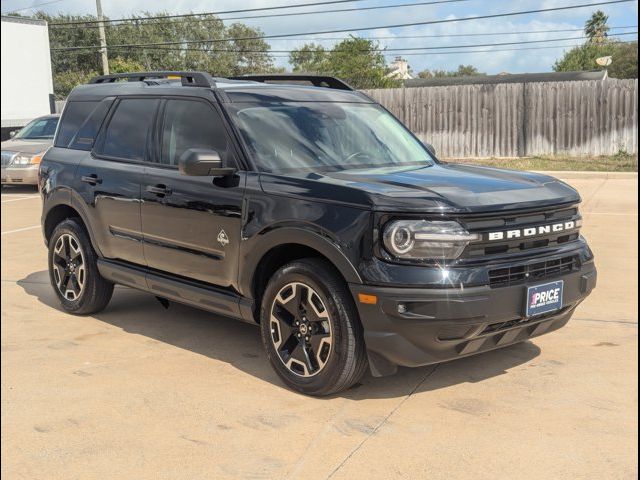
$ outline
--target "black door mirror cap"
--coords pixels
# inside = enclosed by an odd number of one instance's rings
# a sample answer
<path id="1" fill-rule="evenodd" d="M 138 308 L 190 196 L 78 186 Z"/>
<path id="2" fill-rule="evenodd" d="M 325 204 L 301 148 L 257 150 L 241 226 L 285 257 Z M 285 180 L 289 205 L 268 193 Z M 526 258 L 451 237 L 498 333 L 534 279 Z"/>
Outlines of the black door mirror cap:
<path id="1" fill-rule="evenodd" d="M 179 171 L 182 175 L 191 176 L 208 176 L 221 177 L 233 175 L 237 169 L 230 167 L 224 167 L 221 159 L 219 153 L 213 150 L 194 148 L 186 150 L 181 156 L 179 160 Z"/>

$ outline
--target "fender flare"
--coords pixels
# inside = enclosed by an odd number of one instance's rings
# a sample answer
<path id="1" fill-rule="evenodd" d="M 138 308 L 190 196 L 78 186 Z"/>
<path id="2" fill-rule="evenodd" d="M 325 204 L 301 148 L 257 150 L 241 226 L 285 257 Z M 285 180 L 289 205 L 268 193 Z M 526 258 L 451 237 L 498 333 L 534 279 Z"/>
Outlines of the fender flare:
<path id="1" fill-rule="evenodd" d="M 348 283 L 354 283 L 359 284 L 363 283 L 359 273 L 341 249 L 327 237 L 305 229 L 294 227 L 282 227 L 258 235 L 249 251 L 247 252 L 239 272 L 239 283 L 240 291 L 251 296 L 253 282 L 259 263 L 268 252 L 277 247 L 288 244 L 296 244 L 314 249 L 328 259 Z"/>
<path id="2" fill-rule="evenodd" d="M 86 229 L 92 245 L 97 254 L 101 257 L 102 255 L 98 245 L 96 243 L 92 228 L 85 210 L 83 201 L 74 197 L 74 192 L 70 190 L 64 190 L 60 189 L 52 193 L 50 197 L 46 199 L 45 206 L 43 210 L 41 222 L 44 236 L 46 235 L 44 227 L 49 213 L 57 207 L 61 206 L 65 206 L 70 208 L 77 212 Z"/>

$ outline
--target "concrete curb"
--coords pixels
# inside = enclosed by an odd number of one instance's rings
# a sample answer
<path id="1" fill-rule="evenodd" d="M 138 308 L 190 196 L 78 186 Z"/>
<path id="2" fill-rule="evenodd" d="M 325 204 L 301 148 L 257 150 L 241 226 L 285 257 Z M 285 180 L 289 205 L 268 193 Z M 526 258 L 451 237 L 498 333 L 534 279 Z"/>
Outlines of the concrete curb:
<path id="1" fill-rule="evenodd" d="M 569 179 L 619 179 L 638 179 L 638 172 L 617 172 L 595 171 L 533 171 L 537 173 Z"/>

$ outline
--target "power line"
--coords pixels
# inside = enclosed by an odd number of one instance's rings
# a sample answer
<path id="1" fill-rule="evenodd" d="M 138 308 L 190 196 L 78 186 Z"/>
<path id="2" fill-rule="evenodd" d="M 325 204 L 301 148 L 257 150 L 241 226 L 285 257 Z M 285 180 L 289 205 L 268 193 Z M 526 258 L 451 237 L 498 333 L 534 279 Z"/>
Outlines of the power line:
<path id="1" fill-rule="evenodd" d="M 335 4 L 360 2 L 364 0 L 327 0 L 325 1 L 299 4 L 264 7 L 245 9 L 228 10 L 224 11 L 169 15 L 147 17 L 141 17 L 136 21 L 143 21 L 159 19 L 182 18 L 209 15 L 216 15 L 260 11 L 264 11 L 286 9 L 301 7 L 316 6 Z M 76 25 L 95 24 L 100 22 L 98 21 L 89 20 L 87 21 L 63 22 L 57 23 L 51 23 L 50 26 L 71 25 Z M 113 19 L 104 21 L 109 23 L 127 21 L 131 21 L 131 18 L 121 18 L 119 19 Z"/>
<path id="2" fill-rule="evenodd" d="M 458 54 L 490 53 L 495 52 L 534 50 L 568 48 L 580 47 L 584 44 L 572 44 L 545 46 L 499 49 L 472 50 L 458 51 L 445 51 L 404 53 L 403 56 L 449 55 Z M 198 49 L 171 48 L 155 47 L 142 47 L 141 50 L 156 52 L 172 51 L 190 53 L 201 53 L 208 54 L 213 52 L 208 50 Z M 66 54 L 83 55 L 97 52 L 62 52 Z M 289 58 L 289 55 L 270 55 L 271 58 Z M 618 44 L 627 44 L 637 42 L 637 40 L 631 41 L 622 41 Z M 380 52 L 386 55 L 396 55 L 395 53 L 385 52 Z M 244 53 L 242 52 L 233 52 L 236 53 Z"/>
<path id="3" fill-rule="evenodd" d="M 535 47 L 512 48 L 502 49 L 469 50 L 465 51 L 444 51 L 420 53 L 408 53 L 402 55 L 404 56 L 431 55 L 456 54 L 466 54 L 483 53 L 504 52 L 511 51 L 534 50 L 581 47 L 584 44 L 568 44 L 566 45 L 543 46 Z M 620 44 L 627 44 L 637 42 L 637 39 L 632 41 L 621 41 Z M 388 55 L 395 55 L 393 54 L 385 54 Z"/>
<path id="4" fill-rule="evenodd" d="M 61 2 L 62 0 L 52 0 L 54 1 L 50 1 L 33 5 L 29 7 L 26 7 L 18 9 L 12 9 L 2 13 L 2 15 L 9 13 L 16 13 L 21 11 L 33 9 L 38 7 L 47 5 Z"/>
<path id="5" fill-rule="evenodd" d="M 474 48 L 498 46 L 517 45 L 529 44 L 588 39 L 590 37 L 584 36 L 578 37 L 569 37 L 523 41 L 477 44 L 453 45 L 422 47 L 390 48 L 362 49 L 357 51 L 365 53 L 370 52 L 380 52 L 384 53 L 397 52 L 425 51 L 438 50 L 446 50 L 464 48 Z M 190 51 L 196 51 L 198 50 L 209 53 L 264 53 L 268 54 L 277 53 L 287 53 L 300 52 L 298 53 L 315 52 L 311 50 L 296 49 L 290 50 L 249 50 L 227 49 L 193 49 Z M 111 49 L 125 49 L 140 48 L 144 49 L 149 47 L 139 44 L 129 44 L 131 45 L 108 46 Z M 637 32 L 626 32 L 610 36 L 613 37 L 628 35 L 637 35 Z M 182 47 L 169 49 L 167 50 L 185 51 L 189 50 L 188 45 Z M 335 51 L 353 51 L 351 50 L 332 50 Z M 94 47 L 87 47 L 88 50 Z"/>
<path id="6" fill-rule="evenodd" d="M 545 33 L 576 32 L 583 32 L 585 28 L 578 28 L 574 29 L 557 29 L 539 30 L 500 32 L 470 33 L 446 34 L 409 35 L 405 36 L 400 35 L 396 36 L 359 37 L 358 38 L 368 40 L 386 40 L 407 39 L 430 38 L 466 37 L 487 36 L 510 35 L 532 34 Z M 352 37 L 303 37 L 298 40 L 312 40 L 321 41 L 328 40 L 337 41 L 350 39 Z M 634 28 L 638 28 L 638 25 L 630 26 L 616 26 L 608 27 L 612 30 Z M 274 39 L 277 40 L 289 40 L 287 39 Z"/>
<path id="7" fill-rule="evenodd" d="M 194 40 L 188 40 L 168 42 L 156 42 L 144 44 L 131 44 L 134 46 L 151 46 L 174 45 L 181 45 L 197 43 L 208 43 L 236 41 L 296 37 L 336 33 L 342 33 L 371 30 L 398 28 L 413 26 L 450 23 L 495 18 L 525 15 L 530 14 L 584 8 L 602 5 L 633 2 L 637 0 L 611 0 L 585 4 L 583 4 L 513 12 L 449 19 L 444 19 L 409 23 L 367 27 L 359 27 L 355 28 L 293 33 L 283 34 L 260 35 L 222 39 Z M 50 49 L 53 51 L 67 51 L 91 48 L 100 48 L 96 46 L 81 46 L 77 47 L 60 47 Z M 125 44 L 113 45 L 113 47 L 126 46 L 132 46 Z"/>
<path id="8" fill-rule="evenodd" d="M 215 18 L 193 19 L 198 22 L 213 22 L 233 20 L 244 20 L 283 17 L 339 13 L 359 11 L 364 11 L 384 9 L 410 7 L 462 2 L 471 1 L 469 0 L 434 0 L 430 1 L 390 5 L 375 6 L 341 9 L 331 9 L 319 11 L 299 12 L 294 12 L 278 14 L 269 14 L 249 16 L 245 16 L 221 18 L 215 17 Z M 126 23 L 119 23 L 104 25 L 107 27 L 114 28 L 124 26 L 132 26 L 132 22 L 137 22 L 141 20 L 146 20 L 151 17 L 144 17 L 140 19 L 131 19 L 126 21 Z M 153 22 L 153 25 L 159 25 L 173 23 L 171 22 Z M 64 27 L 60 26 L 56 28 L 73 28 L 69 26 Z M 89 26 L 88 28 L 97 28 L 97 26 Z M 51 24 L 53 27 L 57 24 Z"/>

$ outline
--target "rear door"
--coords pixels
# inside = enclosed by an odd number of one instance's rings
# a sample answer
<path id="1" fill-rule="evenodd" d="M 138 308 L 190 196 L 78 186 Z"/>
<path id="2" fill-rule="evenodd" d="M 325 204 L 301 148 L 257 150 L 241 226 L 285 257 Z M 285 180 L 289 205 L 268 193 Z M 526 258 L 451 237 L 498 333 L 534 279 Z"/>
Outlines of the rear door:
<path id="1" fill-rule="evenodd" d="M 188 148 L 203 148 L 217 151 L 226 165 L 237 166 L 235 154 L 220 113 L 211 103 L 202 99 L 176 99 L 167 99 L 162 106 L 157 129 L 156 153 L 145 169 L 142 190 L 142 225 L 145 257 L 149 267 L 158 270 L 224 287 L 234 285 L 237 279 L 238 250 L 240 239 L 242 202 L 245 176 L 241 171 L 233 179 L 215 179 L 211 176 L 197 177 L 181 175 L 178 170 L 178 159 Z"/>
<path id="2" fill-rule="evenodd" d="M 140 192 L 144 171 L 144 161 L 148 158 L 152 127 L 160 101 L 153 98 L 122 98 L 116 101 L 94 146 L 91 157 L 81 162 L 76 175 L 81 181 L 80 192 L 91 214 L 91 224 L 94 236 L 102 253 L 106 258 L 117 259 L 141 265 L 145 264 L 142 242 L 140 211 L 141 196 Z"/>

